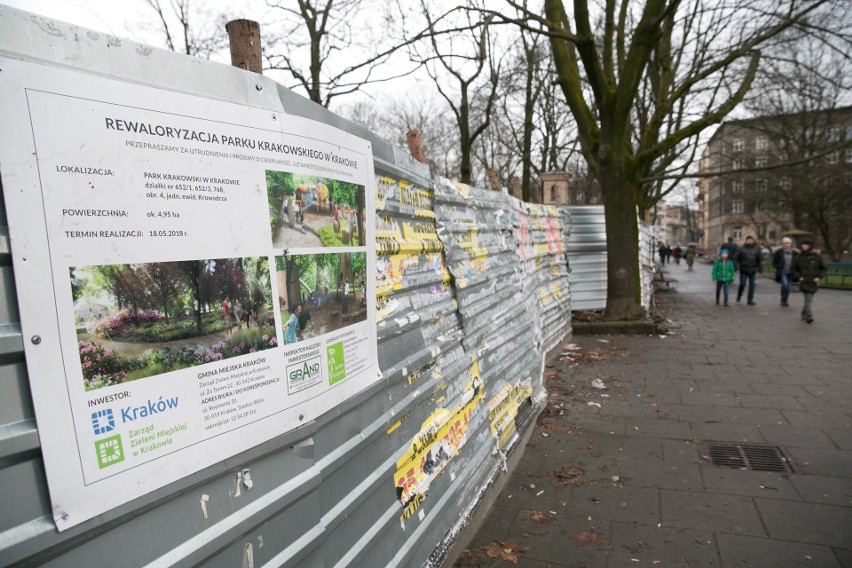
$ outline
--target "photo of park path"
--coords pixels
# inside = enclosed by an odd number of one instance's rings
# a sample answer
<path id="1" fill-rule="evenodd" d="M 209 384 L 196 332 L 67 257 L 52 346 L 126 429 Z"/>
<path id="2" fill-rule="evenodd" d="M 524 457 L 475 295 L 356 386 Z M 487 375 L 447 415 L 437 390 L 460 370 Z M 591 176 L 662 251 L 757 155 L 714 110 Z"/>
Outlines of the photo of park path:
<path id="1" fill-rule="evenodd" d="M 268 205 L 273 247 L 281 249 L 291 249 L 321 247 L 342 247 L 365 246 L 365 195 L 363 186 L 332 179 L 309 175 L 296 175 L 291 172 L 266 171 Z"/>
<path id="2" fill-rule="evenodd" d="M 268 259 L 257 258 L 208 259 L 177 262 L 71 267 L 69 271 L 75 308 L 76 334 L 85 389 L 92 390 L 264 350 L 277 346 Z"/>
<path id="3" fill-rule="evenodd" d="M 367 315 L 366 290 L 366 253 L 344 253 L 293 255 L 276 257 L 276 265 L 279 300 L 282 312 L 280 320 L 284 331 L 284 343 L 288 344 L 324 335 L 352 324 L 366 320 Z"/>

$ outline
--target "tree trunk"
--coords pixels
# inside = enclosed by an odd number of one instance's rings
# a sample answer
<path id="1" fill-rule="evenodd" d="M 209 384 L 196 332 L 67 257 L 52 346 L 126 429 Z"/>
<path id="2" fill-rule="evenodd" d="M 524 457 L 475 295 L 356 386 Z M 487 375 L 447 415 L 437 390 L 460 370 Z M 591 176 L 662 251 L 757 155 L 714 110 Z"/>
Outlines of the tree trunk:
<path id="1" fill-rule="evenodd" d="M 356 211 L 357 219 L 356 217 L 358 233 L 358 244 L 361 246 L 365 246 L 366 242 L 366 237 L 364 229 L 364 225 L 362 216 L 365 205 L 365 192 L 360 188 L 356 190 Z"/>
<path id="2" fill-rule="evenodd" d="M 459 124 L 461 153 L 460 168 L 460 182 L 468 184 L 472 184 L 472 148 L 470 129 L 470 110 L 466 87 L 462 87 L 461 98 L 459 109 Z"/>
<path id="3" fill-rule="evenodd" d="M 605 319 L 609 320 L 628 321 L 640 319 L 645 313 L 641 305 L 641 294 L 639 268 L 638 231 L 637 209 L 633 197 L 637 193 L 627 186 L 627 179 L 623 172 L 615 171 L 602 168 L 601 180 L 606 224 L 607 246 L 607 297 L 605 313 Z"/>

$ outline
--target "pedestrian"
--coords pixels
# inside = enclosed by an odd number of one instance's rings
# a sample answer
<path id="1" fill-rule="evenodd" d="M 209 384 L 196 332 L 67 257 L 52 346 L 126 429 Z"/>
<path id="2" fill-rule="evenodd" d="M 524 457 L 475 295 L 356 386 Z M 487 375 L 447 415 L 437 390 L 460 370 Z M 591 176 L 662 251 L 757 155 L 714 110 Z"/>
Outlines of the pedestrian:
<path id="1" fill-rule="evenodd" d="M 666 245 L 663 243 L 661 243 L 658 249 L 658 253 L 660 258 L 660 263 L 661 265 L 665 265 L 666 255 Z"/>
<path id="2" fill-rule="evenodd" d="M 682 249 L 678 244 L 673 251 L 673 256 L 675 259 L 676 264 L 679 265 L 682 257 Z"/>
<path id="3" fill-rule="evenodd" d="M 225 325 L 228 334 L 230 335 L 231 331 L 230 317 L 230 313 L 229 308 L 230 310 L 229 298 L 225 297 L 221 303 Z"/>
<path id="4" fill-rule="evenodd" d="M 792 248 L 792 240 L 788 237 L 784 237 L 781 247 L 774 253 L 772 263 L 776 271 L 775 281 L 781 284 L 781 306 L 785 307 L 789 306 L 788 300 L 792 278 L 792 265 L 793 261 L 798 254 L 796 250 Z"/>
<path id="5" fill-rule="evenodd" d="M 715 295 L 716 301 L 716 305 L 719 305 L 720 299 L 720 292 L 724 291 L 724 307 L 729 306 L 728 300 L 729 296 L 729 289 L 730 283 L 734 281 L 735 275 L 735 267 L 733 261 L 730 260 L 727 249 L 722 248 L 720 256 L 714 263 L 712 271 L 712 279 L 716 284 L 716 290 Z"/>
<path id="6" fill-rule="evenodd" d="M 799 282 L 799 288 L 804 296 L 804 305 L 800 317 L 809 324 L 813 323 L 812 303 L 814 295 L 817 291 L 821 280 L 825 277 L 826 267 L 820 255 L 816 254 L 812 249 L 813 242 L 809 239 L 804 239 L 800 244 L 801 252 L 792 261 L 791 269 L 792 279 Z"/>
<path id="7" fill-rule="evenodd" d="M 344 280 L 343 288 L 342 309 L 342 314 L 348 314 L 348 303 L 349 285 L 348 280 Z"/>
<path id="8" fill-rule="evenodd" d="M 289 344 L 296 343 L 299 339 L 299 335 L 301 330 L 300 326 L 299 317 L 301 314 L 302 309 L 301 305 L 297 305 L 292 313 L 286 324 L 284 338 L 285 344 Z"/>
<path id="9" fill-rule="evenodd" d="M 757 275 L 762 274 L 762 258 L 759 248 L 755 246 L 754 240 L 752 236 L 747 236 L 743 245 L 737 249 L 734 259 L 736 268 L 740 275 L 740 280 L 737 297 L 737 302 L 741 301 L 742 295 L 748 283 L 748 296 L 747 294 L 748 305 L 755 306 L 754 297 Z"/>
<path id="10" fill-rule="evenodd" d="M 695 246 L 690 244 L 687 248 L 685 255 L 685 259 L 688 267 L 688 272 L 693 270 L 694 259 L 696 252 Z"/>
<path id="11" fill-rule="evenodd" d="M 667 245 L 666 248 L 666 262 L 670 264 L 673 251 L 671 247 Z"/>
<path id="12" fill-rule="evenodd" d="M 729 236 L 727 242 L 722 244 L 721 248 L 724 248 L 728 250 L 730 258 L 734 260 L 738 247 L 734 241 L 733 237 Z"/>
<path id="13" fill-rule="evenodd" d="M 242 330 L 242 307 L 240 302 L 238 299 L 234 301 L 234 314 L 237 324 L 238 330 Z"/>

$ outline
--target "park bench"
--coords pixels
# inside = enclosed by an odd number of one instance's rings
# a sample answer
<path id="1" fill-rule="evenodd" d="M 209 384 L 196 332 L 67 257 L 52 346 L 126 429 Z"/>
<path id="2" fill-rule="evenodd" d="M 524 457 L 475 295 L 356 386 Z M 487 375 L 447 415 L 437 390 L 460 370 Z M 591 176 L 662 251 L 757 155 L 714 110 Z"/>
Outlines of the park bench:
<path id="1" fill-rule="evenodd" d="M 827 286 L 847 288 L 852 288 L 852 263 L 826 263 L 827 272 L 824 285 Z"/>
<path id="2" fill-rule="evenodd" d="M 661 289 L 674 291 L 677 287 L 678 283 L 677 279 L 667 276 L 667 272 L 663 271 L 661 266 L 655 264 L 653 278 L 653 282 L 656 290 L 661 290 Z"/>

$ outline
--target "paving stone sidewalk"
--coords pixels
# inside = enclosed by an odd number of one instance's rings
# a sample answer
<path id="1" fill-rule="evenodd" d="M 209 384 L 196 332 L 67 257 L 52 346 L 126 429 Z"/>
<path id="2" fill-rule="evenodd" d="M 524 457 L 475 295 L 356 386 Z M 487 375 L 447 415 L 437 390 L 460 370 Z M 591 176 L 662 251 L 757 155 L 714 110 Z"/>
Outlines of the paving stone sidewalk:
<path id="1" fill-rule="evenodd" d="M 557 360 L 547 369 L 548 407 L 540 417 L 526 450 L 488 516 L 456 566 L 512 566 L 513 556 L 518 566 L 625 567 L 852 567 L 852 291 L 820 290 L 814 301 L 815 324 L 809 325 L 799 319 L 803 295 L 793 292 L 790 307 L 780 308 L 778 286 L 769 278 L 758 282 L 757 307 L 735 302 L 728 308 L 715 306 L 709 267 L 700 264 L 690 273 L 683 264 L 665 267 L 679 282 L 678 291 L 661 295 L 665 313 L 673 321 L 669 336 L 574 338 L 582 348 L 579 363 L 570 367 Z M 784 473 L 727 468 L 712 463 L 708 446 L 720 444 L 778 446 L 791 469 Z M 605 382 L 605 390 L 590 387 L 596 377 Z"/>

